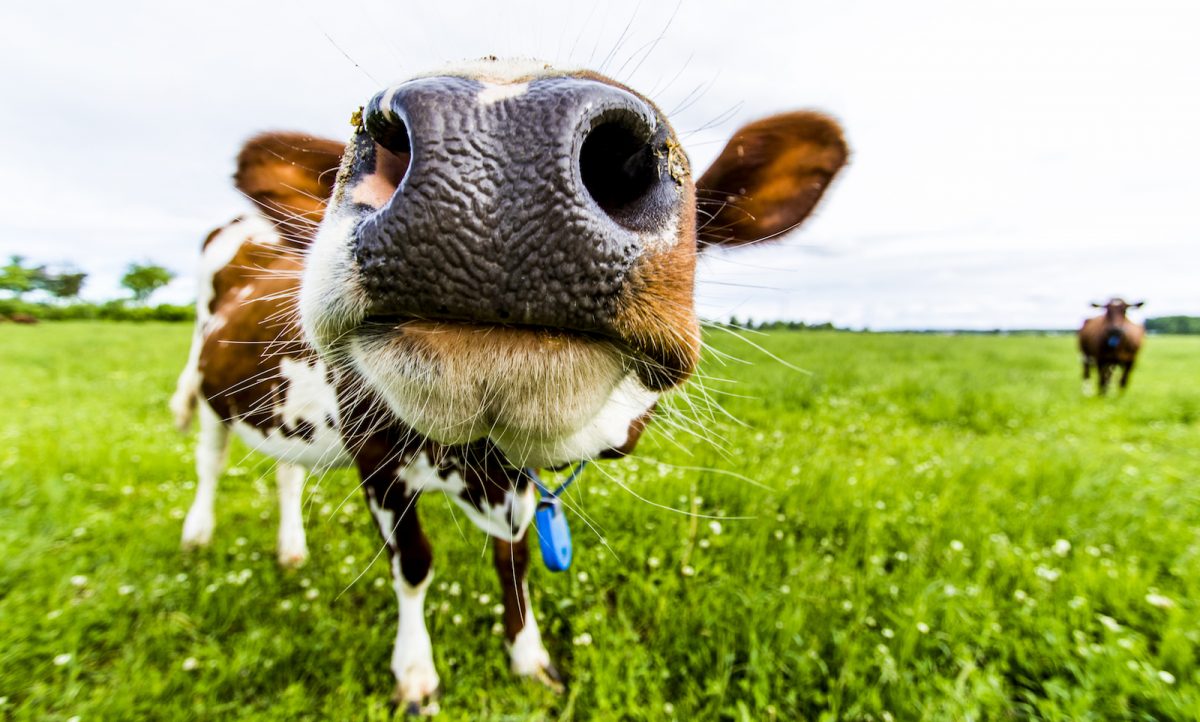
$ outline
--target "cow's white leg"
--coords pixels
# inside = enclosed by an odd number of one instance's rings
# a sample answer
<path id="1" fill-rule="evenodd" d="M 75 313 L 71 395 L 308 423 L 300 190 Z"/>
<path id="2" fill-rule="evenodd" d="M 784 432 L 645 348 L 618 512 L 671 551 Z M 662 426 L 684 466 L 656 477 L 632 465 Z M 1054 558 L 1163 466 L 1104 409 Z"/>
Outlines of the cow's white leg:
<path id="1" fill-rule="evenodd" d="M 560 675 L 552 663 L 542 640 L 536 619 L 529 601 L 530 597 L 526 579 L 529 561 L 527 535 L 514 542 L 494 538 L 494 563 L 503 593 L 505 613 L 504 618 L 505 634 L 512 670 L 516 674 L 534 679 L 561 693 L 563 687 Z"/>
<path id="2" fill-rule="evenodd" d="M 432 645 L 424 619 L 424 603 L 426 592 L 433 577 L 432 569 L 417 585 L 410 584 L 403 575 L 398 557 L 393 556 L 392 563 L 394 586 L 399 604 L 399 622 L 391 663 L 391 667 L 397 681 L 396 701 L 404 705 L 408 712 L 436 713 L 430 701 L 441 683 L 432 659 Z"/>
<path id="3" fill-rule="evenodd" d="M 424 600 L 433 577 L 431 552 L 417 519 L 414 498 L 404 493 L 402 485 L 387 485 L 377 498 L 375 486 L 366 487 L 368 504 L 390 552 L 392 579 L 398 602 L 398 628 L 390 666 L 397 681 L 394 700 L 410 714 L 435 714 L 438 707 L 433 699 L 438 690 L 440 680 L 433 661 L 431 640 L 425 623 Z"/>
<path id="4" fill-rule="evenodd" d="M 200 332 L 199 320 L 197 324 L 193 337 L 188 359 L 177 380 L 176 389 L 171 398 L 169 404 L 177 429 L 184 432 L 190 424 L 199 398 L 201 378 L 198 368 L 200 352 L 203 345 L 203 339 Z"/>
<path id="5" fill-rule="evenodd" d="M 509 647 L 512 669 L 517 675 L 534 677 L 553 686 L 557 679 L 543 679 L 543 675 L 552 669 L 549 654 L 543 643 L 535 616 L 531 606 L 523 609 L 524 623 L 520 631 L 516 634 Z M 523 584 L 523 596 L 527 603 L 529 596 L 527 584 Z"/>
<path id="6" fill-rule="evenodd" d="M 181 540 L 183 548 L 190 549 L 205 546 L 211 541 L 214 524 L 214 503 L 218 480 L 225 466 L 229 434 L 228 427 L 206 403 L 199 403 L 199 435 L 195 453 L 196 461 L 197 486 L 195 499 L 185 519 Z"/>
<path id="7" fill-rule="evenodd" d="M 276 469 L 280 515 L 277 548 L 278 562 L 285 567 L 298 567 L 306 561 L 308 555 L 302 510 L 302 495 L 307 473 L 305 467 L 280 461 Z"/>

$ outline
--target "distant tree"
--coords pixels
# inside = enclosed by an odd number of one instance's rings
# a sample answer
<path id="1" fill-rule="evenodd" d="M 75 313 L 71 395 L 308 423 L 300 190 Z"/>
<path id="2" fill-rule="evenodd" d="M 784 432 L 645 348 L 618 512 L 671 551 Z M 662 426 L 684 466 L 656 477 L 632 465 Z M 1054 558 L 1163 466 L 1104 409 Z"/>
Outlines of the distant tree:
<path id="1" fill-rule="evenodd" d="M 36 280 L 35 285 L 38 289 L 45 291 L 55 298 L 62 300 L 76 298 L 80 293 L 88 273 L 70 269 L 65 269 L 58 272 L 45 272 L 41 278 Z"/>
<path id="2" fill-rule="evenodd" d="M 0 289 L 10 292 L 14 298 L 21 299 L 24 294 L 37 289 L 46 276 L 45 266 L 25 266 L 25 257 L 18 255 L 11 255 L 8 264 L 0 268 Z"/>
<path id="3" fill-rule="evenodd" d="M 145 303 L 154 292 L 167 285 L 176 275 L 164 267 L 153 263 L 131 263 L 121 280 L 121 285 L 131 292 L 135 301 L 140 304 Z"/>

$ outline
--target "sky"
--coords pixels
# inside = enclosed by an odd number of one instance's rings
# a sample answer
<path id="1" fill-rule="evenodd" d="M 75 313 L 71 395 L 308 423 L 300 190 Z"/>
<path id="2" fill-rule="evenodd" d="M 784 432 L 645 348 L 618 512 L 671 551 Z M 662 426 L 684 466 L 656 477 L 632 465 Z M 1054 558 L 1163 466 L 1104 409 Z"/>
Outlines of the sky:
<path id="1" fill-rule="evenodd" d="M 1200 4 L 1187 1 L 1038 0 L 889 2 L 885 0 L 509 2 L 489 1 L 288 3 L 57 2 L 6 3 L 0 15 L 0 132 L 6 140 L 0 164 L 0 254 L 20 253 L 38 262 L 75 265 L 91 273 L 85 297 L 113 298 L 122 269 L 132 260 L 153 260 L 180 273 L 155 299 L 180 302 L 194 298 L 192 275 L 199 244 L 208 231 L 249 208 L 229 183 L 236 151 L 244 138 L 266 129 L 291 129 L 348 139 L 350 113 L 384 86 L 457 60 L 490 55 L 538 57 L 558 65 L 596 68 L 648 94 L 669 115 L 699 173 L 738 126 L 773 113 L 802 108 L 822 109 L 842 122 L 853 153 L 850 161 L 807 224 L 774 245 L 708 254 L 701 262 L 697 305 L 705 318 L 793 319 L 859 328 L 1067 328 L 1089 315 L 1088 303 L 1116 295 L 1146 301 L 1147 316 L 1200 312 L 1200 92 L 1198 88 Z"/>

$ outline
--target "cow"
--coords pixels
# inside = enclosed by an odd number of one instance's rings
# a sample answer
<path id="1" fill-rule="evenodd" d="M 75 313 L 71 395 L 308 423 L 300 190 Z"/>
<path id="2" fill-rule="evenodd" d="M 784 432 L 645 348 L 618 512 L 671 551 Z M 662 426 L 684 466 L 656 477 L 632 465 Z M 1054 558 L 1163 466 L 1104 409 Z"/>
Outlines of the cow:
<path id="1" fill-rule="evenodd" d="M 1079 346 L 1083 357 L 1083 378 L 1085 387 L 1094 366 L 1098 373 L 1098 394 L 1105 395 L 1115 366 L 1120 366 L 1122 370 L 1119 386 L 1123 392 L 1126 388 L 1138 353 L 1144 341 L 1145 331 L 1144 327 L 1126 317 L 1126 311 L 1131 308 L 1142 308 L 1144 301 L 1130 304 L 1119 298 L 1114 297 L 1105 304 L 1091 303 L 1092 308 L 1104 309 L 1104 313 L 1086 320 L 1078 333 Z"/>
<path id="2" fill-rule="evenodd" d="M 502 592 L 505 641 L 513 671 L 561 690 L 562 680 L 545 649 L 529 599 L 527 530 L 539 502 L 529 469 L 558 468 L 579 461 L 630 454 L 662 395 L 684 384 L 698 363 L 702 340 L 693 302 L 696 259 L 706 249 L 753 245 L 786 234 L 808 216 L 849 157 L 840 125 L 818 112 L 790 112 L 758 120 L 738 130 L 709 169 L 697 179 L 668 119 L 648 98 L 602 74 L 531 61 L 487 57 L 387 86 L 350 114 L 353 129 L 347 144 L 284 131 L 249 139 L 238 157 L 235 184 L 256 210 L 213 232 L 204 243 L 198 283 L 197 320 L 189 357 L 170 404 L 179 426 L 199 416 L 196 497 L 183 525 L 183 546 L 203 547 L 212 537 L 214 496 L 230 431 L 279 461 L 279 562 L 295 566 L 307 557 L 300 502 L 307 473 L 342 466 L 356 466 L 370 514 L 387 548 L 400 617 L 391 661 L 396 703 L 412 714 L 431 712 L 440 683 L 422 610 L 433 574 L 431 549 L 415 506 L 422 492 L 443 491 L 493 542 L 493 559 Z"/>

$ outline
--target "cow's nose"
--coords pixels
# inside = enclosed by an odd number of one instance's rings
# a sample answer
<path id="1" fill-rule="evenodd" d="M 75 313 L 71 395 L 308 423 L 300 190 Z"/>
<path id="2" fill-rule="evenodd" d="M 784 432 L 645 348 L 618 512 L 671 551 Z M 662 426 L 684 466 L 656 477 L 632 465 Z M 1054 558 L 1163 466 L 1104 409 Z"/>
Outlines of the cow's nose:
<path id="1" fill-rule="evenodd" d="M 635 262 L 651 245 L 673 241 L 682 200 L 681 186 L 670 166 L 669 129 L 650 105 L 625 90 L 584 78 L 550 78 L 517 85 L 490 85 L 468 78 L 432 77 L 409 82 L 375 96 L 363 113 L 365 130 L 384 153 L 407 159 L 407 169 L 389 202 L 366 219 L 357 234 L 356 257 L 373 314 L 548 326 L 585 331 L 608 331 Z"/>

